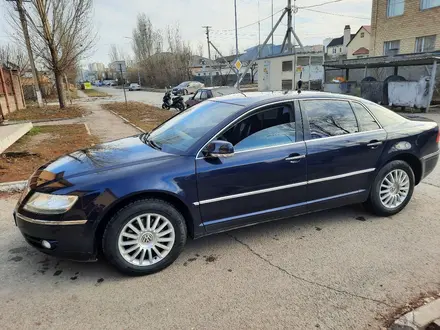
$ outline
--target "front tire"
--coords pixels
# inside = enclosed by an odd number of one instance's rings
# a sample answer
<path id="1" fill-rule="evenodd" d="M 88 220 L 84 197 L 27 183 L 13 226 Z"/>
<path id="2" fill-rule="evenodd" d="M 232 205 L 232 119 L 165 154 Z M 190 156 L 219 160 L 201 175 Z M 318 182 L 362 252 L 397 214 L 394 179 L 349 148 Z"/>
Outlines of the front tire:
<path id="1" fill-rule="evenodd" d="M 184 95 L 188 95 L 189 93 L 187 92 L 189 91 L 185 89 L 184 91 Z"/>
<path id="2" fill-rule="evenodd" d="M 170 204 L 164 201 L 155 199 L 143 199 L 131 203 L 117 212 L 108 223 L 103 236 L 103 252 L 107 259 L 111 263 L 120 271 L 129 275 L 149 275 L 162 270 L 172 264 L 180 254 L 187 240 L 187 230 L 184 218 L 179 211 Z"/>
<path id="3" fill-rule="evenodd" d="M 365 204 L 366 208 L 375 214 L 381 216 L 390 216 L 398 213 L 405 208 L 411 199 L 414 190 L 415 182 L 415 176 L 413 171 L 409 164 L 400 160 L 395 160 L 385 165 L 378 173 L 372 185 L 369 198 Z"/>

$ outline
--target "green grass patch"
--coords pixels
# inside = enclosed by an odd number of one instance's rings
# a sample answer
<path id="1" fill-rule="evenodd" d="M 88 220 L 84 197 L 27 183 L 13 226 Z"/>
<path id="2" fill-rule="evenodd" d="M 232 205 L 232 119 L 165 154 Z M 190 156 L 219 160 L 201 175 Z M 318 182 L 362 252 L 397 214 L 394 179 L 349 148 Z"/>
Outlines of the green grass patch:
<path id="1" fill-rule="evenodd" d="M 27 135 L 32 136 L 34 136 L 40 133 L 41 133 L 41 127 L 33 127 L 27 134 Z"/>
<path id="2" fill-rule="evenodd" d="M 91 97 L 105 97 L 109 96 L 109 94 L 92 89 L 86 89 L 82 91 L 88 96 Z"/>

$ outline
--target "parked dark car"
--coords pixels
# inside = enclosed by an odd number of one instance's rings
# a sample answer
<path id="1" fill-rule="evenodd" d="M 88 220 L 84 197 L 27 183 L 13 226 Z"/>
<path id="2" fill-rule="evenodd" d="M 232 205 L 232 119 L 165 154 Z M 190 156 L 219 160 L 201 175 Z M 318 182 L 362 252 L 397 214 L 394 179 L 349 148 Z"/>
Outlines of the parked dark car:
<path id="1" fill-rule="evenodd" d="M 239 227 L 355 203 L 364 203 L 368 209 L 381 216 L 390 216 L 402 210 L 410 201 L 414 187 L 434 169 L 439 159 L 439 128 L 436 123 L 422 117 L 406 118 L 376 104 L 354 97 L 316 92 L 290 93 L 235 94 L 206 101 L 175 116 L 148 134 L 130 137 L 75 152 L 42 166 L 29 180 L 29 186 L 22 195 L 14 212 L 15 221 L 27 242 L 46 254 L 78 260 L 95 260 L 100 250 L 120 271 L 132 274 L 151 274 L 168 266 L 178 257 L 188 238 L 195 238 Z"/>
<path id="2" fill-rule="evenodd" d="M 219 87 L 212 87 L 202 88 L 197 91 L 194 96 L 189 99 L 185 102 L 187 108 L 189 108 L 203 101 L 214 97 L 218 97 L 232 94 L 239 93 L 239 90 L 234 87 L 221 86 Z"/>

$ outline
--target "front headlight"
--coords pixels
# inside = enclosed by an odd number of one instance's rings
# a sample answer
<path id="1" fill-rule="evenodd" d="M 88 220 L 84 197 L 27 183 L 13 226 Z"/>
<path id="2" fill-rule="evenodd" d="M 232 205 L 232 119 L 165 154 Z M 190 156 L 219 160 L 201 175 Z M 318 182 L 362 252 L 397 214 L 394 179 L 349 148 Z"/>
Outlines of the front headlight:
<path id="1" fill-rule="evenodd" d="M 24 209 L 30 212 L 42 214 L 61 214 L 67 212 L 75 203 L 78 199 L 78 196 L 74 196 L 54 195 L 35 192 L 27 202 L 24 207 Z"/>

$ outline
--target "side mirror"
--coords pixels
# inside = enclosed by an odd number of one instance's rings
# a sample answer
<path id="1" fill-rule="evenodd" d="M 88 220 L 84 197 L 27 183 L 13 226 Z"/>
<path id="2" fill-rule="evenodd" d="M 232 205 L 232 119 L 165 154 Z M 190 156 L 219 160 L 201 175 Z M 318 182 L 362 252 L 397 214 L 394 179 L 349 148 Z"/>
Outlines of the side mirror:
<path id="1" fill-rule="evenodd" d="M 220 158 L 232 157 L 234 154 L 234 148 L 232 144 L 230 142 L 218 140 L 216 140 L 211 142 L 204 148 L 203 153 L 205 157 Z"/>

